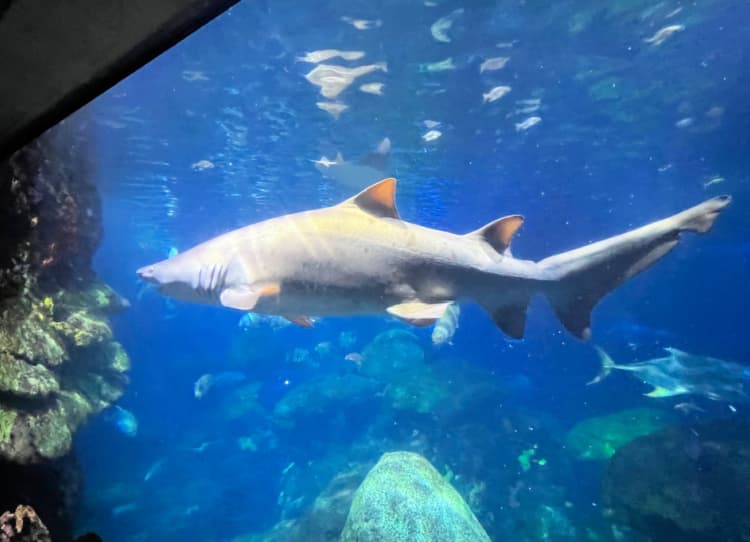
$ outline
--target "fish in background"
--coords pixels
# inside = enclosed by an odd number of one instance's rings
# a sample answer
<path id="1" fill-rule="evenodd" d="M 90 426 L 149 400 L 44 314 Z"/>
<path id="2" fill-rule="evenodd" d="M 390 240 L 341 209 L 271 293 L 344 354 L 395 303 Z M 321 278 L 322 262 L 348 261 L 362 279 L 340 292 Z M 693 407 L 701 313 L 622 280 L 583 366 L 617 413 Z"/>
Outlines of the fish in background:
<path id="1" fill-rule="evenodd" d="M 114 425 L 119 431 L 127 436 L 132 437 L 137 436 L 138 426 L 138 422 L 136 416 L 130 411 L 118 405 L 113 405 L 105 417 L 105 419 Z"/>
<path id="2" fill-rule="evenodd" d="M 668 355 L 626 365 L 617 365 L 602 348 L 595 346 L 601 362 L 601 372 L 587 384 L 599 383 L 614 370 L 626 371 L 654 389 L 643 395 L 653 398 L 661 398 L 682 395 L 693 395 L 702 396 L 714 401 L 744 401 L 749 399 L 744 387 L 750 383 L 750 369 L 736 363 L 706 356 L 695 355 L 673 348 L 664 348 Z"/>
<path id="3" fill-rule="evenodd" d="M 447 307 L 442 316 L 436 322 L 431 337 L 433 344 L 437 346 L 447 343 L 452 345 L 452 339 L 456 331 L 459 326 L 460 308 L 458 304 L 454 303 Z"/>
<path id="4" fill-rule="evenodd" d="M 610 338 L 626 342 L 631 349 L 635 350 L 642 345 L 651 344 L 661 345 L 673 341 L 676 337 L 675 333 L 668 330 L 643 324 L 631 319 L 621 319 L 612 325 L 605 328 L 604 335 Z"/>
<path id="5" fill-rule="evenodd" d="M 288 326 L 292 323 L 290 320 L 280 316 L 272 315 L 260 314 L 252 312 L 247 312 L 238 320 L 238 327 L 244 331 L 249 331 L 250 329 L 267 328 L 276 331 L 284 328 Z"/>
<path id="6" fill-rule="evenodd" d="M 480 303 L 499 329 L 512 338 L 524 337 L 527 308 L 534 295 L 545 295 L 561 324 L 575 337 L 585 340 L 591 337 L 591 311 L 604 296 L 663 257 L 677 245 L 683 232 L 707 233 L 722 210 L 732 201 L 730 196 L 718 196 L 676 214 L 645 226 L 537 261 L 517 259 L 510 252 L 512 238 L 524 221 L 521 215 L 510 215 L 495 220 L 463 236 L 402 221 L 395 204 L 396 180 L 389 177 L 336 205 L 280 216 L 231 231 L 193 247 L 175 257 L 142 267 L 136 271 L 142 279 L 159 285 L 160 293 L 186 301 L 279 316 L 301 323 L 311 323 L 308 315 L 331 316 L 386 313 L 414 326 L 433 325 L 453 302 L 469 299 Z"/>
<path id="7" fill-rule="evenodd" d="M 387 136 L 378 145 L 374 151 L 363 156 L 356 160 L 348 161 L 344 159 L 341 153 L 337 153 L 336 159 L 331 160 L 324 156 L 314 162 L 316 168 L 323 176 L 332 180 L 343 186 L 356 190 L 360 189 L 375 178 L 382 178 L 386 173 L 389 165 L 391 150 L 391 141 Z"/>
<path id="8" fill-rule="evenodd" d="M 228 371 L 215 374 L 204 374 L 195 381 L 194 386 L 194 396 L 199 399 L 205 397 L 212 389 L 222 388 L 238 384 L 245 381 L 247 377 L 244 373 L 233 371 Z"/>

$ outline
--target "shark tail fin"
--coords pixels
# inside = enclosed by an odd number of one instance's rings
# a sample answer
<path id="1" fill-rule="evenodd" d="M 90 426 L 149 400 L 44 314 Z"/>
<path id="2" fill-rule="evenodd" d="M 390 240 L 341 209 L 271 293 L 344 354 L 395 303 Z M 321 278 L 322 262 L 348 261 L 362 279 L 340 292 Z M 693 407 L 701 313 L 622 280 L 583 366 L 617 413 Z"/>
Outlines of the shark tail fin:
<path id="1" fill-rule="evenodd" d="M 704 233 L 710 229 L 721 210 L 731 202 L 731 196 L 718 196 L 670 217 L 610 238 L 544 259 L 538 263 L 544 284 L 542 288 L 558 318 L 566 329 L 577 337 L 586 340 L 590 339 L 590 322 L 592 309 L 605 295 L 627 280 L 649 267 L 670 251 L 679 242 L 681 233 L 688 231 Z"/>
<path id="2" fill-rule="evenodd" d="M 598 374 L 593 379 L 586 383 L 586 385 L 592 385 L 600 382 L 608 376 L 613 369 L 618 367 L 612 358 L 601 347 L 594 345 L 595 348 L 599 356 L 601 364 L 601 368 Z"/>

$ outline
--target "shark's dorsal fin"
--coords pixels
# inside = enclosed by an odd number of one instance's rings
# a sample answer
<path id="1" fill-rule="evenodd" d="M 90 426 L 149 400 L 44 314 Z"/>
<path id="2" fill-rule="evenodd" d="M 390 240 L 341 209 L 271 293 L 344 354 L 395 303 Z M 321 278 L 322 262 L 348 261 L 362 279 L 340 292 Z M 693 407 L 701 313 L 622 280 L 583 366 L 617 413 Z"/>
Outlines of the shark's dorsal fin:
<path id="1" fill-rule="evenodd" d="M 355 205 L 364 211 L 379 217 L 400 218 L 395 205 L 395 192 L 396 180 L 393 178 L 386 178 L 368 187 L 345 203 L 350 203 Z"/>
<path id="2" fill-rule="evenodd" d="M 510 215 L 495 220 L 467 234 L 467 236 L 480 237 L 494 248 L 498 253 L 510 255 L 510 247 L 513 236 L 523 223 L 524 219 L 521 215 Z"/>
<path id="3" fill-rule="evenodd" d="M 391 145 L 390 139 L 386 137 L 382 140 L 374 151 L 362 157 L 358 162 L 384 172 L 386 171 L 390 157 Z"/>
<path id="4" fill-rule="evenodd" d="M 682 357 L 690 357 L 692 356 L 688 353 L 683 351 L 672 347 L 665 347 L 664 350 L 673 357 L 677 358 Z"/>

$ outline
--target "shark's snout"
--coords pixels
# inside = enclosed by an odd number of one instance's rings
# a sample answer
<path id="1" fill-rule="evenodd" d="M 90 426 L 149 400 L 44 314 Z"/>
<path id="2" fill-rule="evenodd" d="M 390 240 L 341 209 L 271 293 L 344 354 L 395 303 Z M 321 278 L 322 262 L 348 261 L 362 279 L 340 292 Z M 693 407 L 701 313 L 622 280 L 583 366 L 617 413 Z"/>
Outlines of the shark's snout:
<path id="1" fill-rule="evenodd" d="M 157 281 L 155 275 L 155 271 L 156 265 L 149 265 L 140 268 L 136 271 L 137 275 L 142 279 L 146 281 L 156 283 Z"/>

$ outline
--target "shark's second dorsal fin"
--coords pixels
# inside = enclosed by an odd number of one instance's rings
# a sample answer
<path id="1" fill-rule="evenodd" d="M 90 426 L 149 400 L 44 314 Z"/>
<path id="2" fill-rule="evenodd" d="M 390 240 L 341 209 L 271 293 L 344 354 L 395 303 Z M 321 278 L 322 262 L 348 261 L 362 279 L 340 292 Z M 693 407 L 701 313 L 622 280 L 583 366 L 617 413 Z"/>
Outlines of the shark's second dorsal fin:
<path id="1" fill-rule="evenodd" d="M 352 198 L 344 202 L 353 204 L 366 212 L 379 217 L 400 218 L 395 205 L 395 192 L 396 180 L 393 178 L 386 178 L 370 186 Z"/>
<path id="2" fill-rule="evenodd" d="M 498 253 L 510 255 L 510 247 L 512 238 L 523 223 L 524 219 L 521 215 L 510 215 L 495 220 L 465 235 L 469 236 L 480 237 L 494 248 Z"/>

